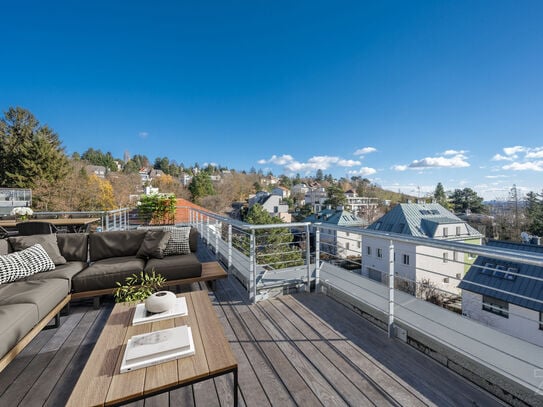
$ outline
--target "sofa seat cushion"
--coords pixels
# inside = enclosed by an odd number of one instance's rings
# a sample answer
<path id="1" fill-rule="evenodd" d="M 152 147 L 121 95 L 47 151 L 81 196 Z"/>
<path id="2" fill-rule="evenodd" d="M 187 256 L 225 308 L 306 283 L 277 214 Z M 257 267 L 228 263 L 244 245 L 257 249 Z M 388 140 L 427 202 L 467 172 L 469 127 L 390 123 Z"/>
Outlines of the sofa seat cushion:
<path id="1" fill-rule="evenodd" d="M 26 281 L 35 280 L 47 279 L 54 278 L 60 278 L 68 280 L 71 289 L 71 284 L 73 277 L 87 267 L 87 263 L 79 261 L 71 261 L 62 265 L 56 266 L 55 270 L 39 273 L 26 278 Z"/>
<path id="2" fill-rule="evenodd" d="M 116 231 L 95 233 L 89 234 L 89 249 L 90 261 L 92 262 L 104 259 L 118 257 L 135 256 L 144 240 L 146 234 L 146 230 L 131 230 L 129 231 Z"/>
<path id="3" fill-rule="evenodd" d="M 64 279 L 44 279 L 46 280 L 23 281 L 14 282 L 9 284 L 0 286 L 0 305 L 29 304 L 33 304 L 37 307 L 39 320 L 41 320 L 69 294 L 69 282 Z"/>
<path id="4" fill-rule="evenodd" d="M 145 272 L 150 273 L 154 270 L 156 273 L 160 274 L 168 280 L 174 280 L 195 277 L 199 277 L 202 272 L 202 265 L 194 253 L 190 253 L 192 254 L 167 256 L 162 259 L 157 259 L 155 258 L 149 259 L 145 267 Z"/>
<path id="5" fill-rule="evenodd" d="M 0 305 L 0 359 L 8 352 L 39 322 L 38 311 L 35 304 L 24 303 L 22 304 L 12 304 Z"/>
<path id="6" fill-rule="evenodd" d="M 89 266 L 75 276 L 72 280 L 73 292 L 81 292 L 105 289 L 117 288 L 116 282 L 125 283 L 125 278 L 135 273 L 138 274 L 144 269 L 145 261 L 139 258 L 133 256 L 117 257 L 104 259 L 90 264 Z"/>

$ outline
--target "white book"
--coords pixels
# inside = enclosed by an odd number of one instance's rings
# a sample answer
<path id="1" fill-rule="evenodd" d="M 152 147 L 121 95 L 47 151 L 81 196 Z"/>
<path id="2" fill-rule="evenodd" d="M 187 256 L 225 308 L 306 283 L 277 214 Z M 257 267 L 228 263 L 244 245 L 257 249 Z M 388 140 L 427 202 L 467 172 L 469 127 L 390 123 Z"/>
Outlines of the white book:
<path id="1" fill-rule="evenodd" d="M 184 316 L 188 315 L 187 303 L 185 297 L 178 297 L 173 308 L 167 311 L 160 313 L 151 313 L 146 310 L 144 302 L 136 305 L 135 313 L 133 318 L 132 325 L 137 325 L 145 323 L 157 321 L 171 318 L 176 317 Z"/>
<path id="2" fill-rule="evenodd" d="M 185 325 L 179 327 L 171 328 L 134 336 L 128 340 L 121 366 L 120 372 L 123 373 L 169 361 L 192 355 L 195 353 L 191 328 Z"/>

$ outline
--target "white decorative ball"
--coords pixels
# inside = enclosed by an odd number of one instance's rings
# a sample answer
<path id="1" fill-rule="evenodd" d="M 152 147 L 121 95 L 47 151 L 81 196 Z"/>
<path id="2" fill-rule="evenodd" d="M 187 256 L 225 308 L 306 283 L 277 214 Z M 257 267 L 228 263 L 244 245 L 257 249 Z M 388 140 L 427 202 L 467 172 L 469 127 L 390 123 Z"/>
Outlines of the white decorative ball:
<path id="1" fill-rule="evenodd" d="M 149 296 L 145 301 L 145 307 L 148 312 L 155 313 L 159 313 L 167 311 L 173 308 L 175 304 L 176 300 L 176 296 L 173 292 L 167 291 L 159 291 Z"/>

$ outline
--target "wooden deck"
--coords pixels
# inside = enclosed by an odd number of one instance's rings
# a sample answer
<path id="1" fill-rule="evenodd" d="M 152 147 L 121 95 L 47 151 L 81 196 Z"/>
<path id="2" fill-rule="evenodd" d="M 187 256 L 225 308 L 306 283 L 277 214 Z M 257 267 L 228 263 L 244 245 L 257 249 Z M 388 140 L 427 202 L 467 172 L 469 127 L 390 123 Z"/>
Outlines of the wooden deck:
<path id="1" fill-rule="evenodd" d="M 499 401 L 400 341 L 388 339 L 386 333 L 323 294 L 294 294 L 250 305 L 245 300 L 243 289 L 233 277 L 216 282 L 216 291 L 208 293 L 238 361 L 239 369 L 239 398 L 241 406 L 343 406 L 417 406 L 428 405 L 451 406 L 491 406 L 502 405 Z M 99 310 L 93 310 L 91 301 L 72 304 L 69 315 L 63 316 L 61 328 L 42 331 L 30 344 L 0 375 L 0 406 L 61 406 L 66 403 L 113 304 L 105 302 Z M 131 404 L 135 406 L 232 406 L 232 377 L 227 375 Z M 205 288 L 205 284 L 193 285 L 191 289 Z"/>

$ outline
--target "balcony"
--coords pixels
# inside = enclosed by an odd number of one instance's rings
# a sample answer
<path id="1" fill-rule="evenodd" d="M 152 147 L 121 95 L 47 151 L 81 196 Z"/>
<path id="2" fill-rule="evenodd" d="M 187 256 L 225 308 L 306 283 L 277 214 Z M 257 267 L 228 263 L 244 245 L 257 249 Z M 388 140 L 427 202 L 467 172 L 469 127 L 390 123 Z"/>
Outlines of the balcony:
<path id="1" fill-rule="evenodd" d="M 423 261 L 413 265 L 418 270 L 432 274 L 442 282 L 437 291 L 458 299 L 456 275 L 446 276 L 445 269 L 432 266 L 444 264 L 444 257 L 432 255 L 428 248 L 470 254 L 466 256 L 451 256 L 446 260 L 466 269 L 480 256 L 543 266 L 543 257 L 454 242 L 411 239 L 398 235 L 312 224 L 270 225 L 248 225 L 193 208 L 183 208 L 187 222 L 200 229 L 202 260 L 219 260 L 229 272 L 228 279 L 217 283 L 216 289 L 209 294 L 237 358 L 239 366 L 239 393 L 241 404 L 250 405 L 501 405 L 497 397 L 513 405 L 541 405 L 540 385 L 543 380 L 543 348 L 421 299 L 417 288 L 422 284 L 401 273 L 403 261 L 385 261 L 387 255 L 410 245 L 423 247 Z M 72 303 L 70 315 L 63 316 L 61 328 L 43 331 L 0 375 L 0 405 L 61 405 L 67 400 L 113 304 L 107 302 L 97 311 L 86 302 Z M 145 405 L 231 405 L 231 378 L 218 378 L 145 400 Z M 387 249 L 379 258 L 375 247 L 369 256 L 364 240 L 385 239 Z M 375 270 L 371 276 L 363 270 L 364 258 L 374 260 Z M 339 234 L 343 237 L 335 242 L 320 237 Z M 182 289 L 208 289 L 201 284 Z M 385 264 L 385 272 L 380 272 L 379 260 Z M 289 233 L 290 241 L 277 237 Z"/>

